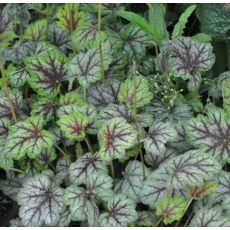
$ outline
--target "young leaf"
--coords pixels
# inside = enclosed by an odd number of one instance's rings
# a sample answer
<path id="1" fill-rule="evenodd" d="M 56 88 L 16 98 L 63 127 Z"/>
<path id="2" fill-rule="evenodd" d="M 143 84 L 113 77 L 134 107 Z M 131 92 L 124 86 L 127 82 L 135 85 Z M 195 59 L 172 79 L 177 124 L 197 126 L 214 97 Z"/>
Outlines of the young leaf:
<path id="1" fill-rule="evenodd" d="M 23 38 L 26 40 L 28 40 L 36 42 L 40 41 L 44 41 L 46 40 L 47 32 L 47 20 L 45 19 L 40 19 L 42 20 L 38 20 L 31 24 L 29 24 L 25 32 L 24 33 Z"/>
<path id="2" fill-rule="evenodd" d="M 190 6 L 185 10 L 180 17 L 178 22 L 177 23 L 174 27 L 173 33 L 172 34 L 172 38 L 175 38 L 183 35 L 184 30 L 189 17 L 190 17 L 190 16 L 196 8 L 196 5 L 192 5 Z"/>
<path id="3" fill-rule="evenodd" d="M 58 54 L 60 53 L 54 52 L 48 52 L 45 55 L 33 58 L 30 60 L 28 60 L 27 67 L 32 76 L 29 81 L 29 82 L 34 90 L 35 89 L 41 96 L 55 95 L 58 93 L 60 86 L 62 82 L 67 75 L 67 71 L 65 61 L 65 56 Z"/>
<path id="4" fill-rule="evenodd" d="M 164 218 L 163 221 L 166 225 L 171 223 L 177 220 L 179 220 L 183 217 L 187 203 L 186 199 L 182 197 L 177 196 L 175 197 L 170 197 L 168 196 L 158 202 L 156 206 L 156 215 L 161 216 Z"/>
<path id="5" fill-rule="evenodd" d="M 66 137 L 80 141 L 84 139 L 85 137 L 85 131 L 86 127 L 88 124 L 88 118 L 86 114 L 78 112 L 74 112 L 70 114 L 63 116 L 57 123 L 60 127 L 61 130 L 65 133 Z"/>
<path id="6" fill-rule="evenodd" d="M 230 222 L 227 216 L 223 216 L 221 208 L 216 207 L 212 208 L 203 208 L 197 211 L 190 224 L 189 223 L 189 227 L 228 227 L 230 226 Z"/>
<path id="7" fill-rule="evenodd" d="M 144 178 L 143 177 L 143 171 L 141 162 L 134 160 L 136 161 L 130 161 L 126 167 L 125 172 L 123 172 L 123 176 L 124 178 L 119 181 L 116 185 L 115 187 L 115 191 L 125 194 L 129 198 L 135 201 L 136 202 L 140 202 L 140 193 L 143 188 L 142 187 Z M 145 167 L 145 174 L 148 175 L 150 171 L 149 171 L 147 167 L 143 166 Z"/>
<path id="8" fill-rule="evenodd" d="M 105 164 L 100 158 L 98 155 L 92 155 L 92 153 L 87 153 L 77 159 L 77 161 L 71 164 L 69 168 L 70 180 L 75 184 L 79 185 L 85 182 L 89 176 L 99 171 L 107 172 L 107 168 Z"/>
<path id="9" fill-rule="evenodd" d="M 29 179 L 23 184 L 23 188 L 19 192 L 17 198 L 18 203 L 20 206 L 19 215 L 24 226 L 34 226 L 38 227 L 44 224 L 48 226 L 55 226 L 59 220 L 60 214 L 63 212 L 64 206 L 62 199 L 63 193 L 63 189 L 57 187 L 52 184 L 51 179 L 45 175 L 39 174 Z"/>
<path id="10" fill-rule="evenodd" d="M 84 19 L 84 13 L 78 11 L 79 7 L 79 4 L 73 3 L 66 3 L 64 7 L 64 9 L 60 7 L 57 13 L 57 17 L 59 21 L 57 21 L 57 25 L 64 30 L 68 31 L 69 32 L 73 32 L 79 25 Z"/>
<path id="11" fill-rule="evenodd" d="M 123 195 L 120 194 L 115 196 L 110 200 L 109 200 L 107 204 L 108 212 L 101 214 L 99 218 L 99 222 L 100 226 L 105 227 L 123 227 L 127 226 L 128 223 L 131 223 L 135 221 L 138 217 L 137 213 L 135 209 L 135 204 L 132 200 L 128 199 Z"/>
<path id="12" fill-rule="evenodd" d="M 88 91 L 88 102 L 91 103 L 99 109 L 103 108 L 110 104 L 118 104 L 118 94 L 120 90 L 121 86 L 121 82 L 117 80 L 112 80 L 108 79 L 104 84 L 98 83 L 95 84 L 90 87 Z"/>
<path id="13" fill-rule="evenodd" d="M 137 139 L 137 134 L 134 127 L 126 122 L 123 118 L 113 118 L 100 129 L 98 133 L 98 138 L 100 145 L 100 149 L 99 154 L 102 160 L 109 161 L 110 161 L 117 158 L 119 159 L 125 157 L 126 152 L 124 151 L 127 149 L 131 148 L 135 143 Z"/>
<path id="14" fill-rule="evenodd" d="M 45 130 L 42 129 L 43 124 L 44 122 L 42 118 L 40 117 L 31 117 L 26 120 L 18 123 L 14 126 L 11 127 L 9 134 L 7 138 L 6 148 L 10 153 L 11 156 L 15 159 L 19 159 L 23 158 L 26 154 L 31 158 L 34 158 L 40 154 L 41 154 L 44 149 L 49 149 L 52 147 L 53 143 L 53 137 L 50 133 Z"/>
<path id="15" fill-rule="evenodd" d="M 201 73 L 210 70 L 215 60 L 215 56 L 212 52 L 212 47 L 210 43 L 201 43 L 188 37 L 181 37 L 171 40 L 173 41 L 168 42 L 168 47 L 169 48 L 165 48 L 171 51 L 171 57 L 172 73 L 175 77 L 179 77 L 185 80 L 189 79 L 188 87 L 191 91 L 199 88 L 201 81 Z M 167 47 L 167 42 L 165 46 Z"/>
<path id="16" fill-rule="evenodd" d="M 145 146 L 146 151 L 159 156 L 163 152 L 166 150 L 165 144 L 168 142 L 177 140 L 178 137 L 176 129 L 175 129 L 171 123 L 167 122 L 163 122 L 155 121 L 150 128 L 148 133 L 147 136 L 143 139 L 144 143 L 144 148 Z"/>
<path id="17" fill-rule="evenodd" d="M 101 76 L 101 72 L 100 55 L 99 48 L 91 48 L 93 49 L 89 49 L 84 53 L 82 52 L 77 54 L 72 60 L 69 64 L 69 70 L 70 68 L 69 75 L 70 81 L 72 81 L 76 78 L 77 78 L 79 83 L 82 87 L 87 88 L 91 85 L 90 84 L 100 80 Z M 110 44 L 107 42 L 102 44 L 104 70 L 108 69 L 109 65 L 112 61 L 111 50 Z"/>
<path id="18" fill-rule="evenodd" d="M 83 99 L 79 93 L 71 92 L 66 93 L 65 95 L 61 95 L 59 101 L 60 105 L 62 105 L 62 106 L 75 104 L 81 107 L 82 106 L 86 104 L 86 103 Z"/>
<path id="19" fill-rule="evenodd" d="M 147 104 L 149 104 L 153 97 L 152 91 L 151 93 L 148 86 L 148 82 L 144 77 L 138 76 L 136 76 L 135 79 L 127 79 L 122 86 L 119 92 L 118 97 L 121 102 L 125 102 L 128 107 L 133 107 L 135 103 L 136 107 L 142 107 Z"/>
<path id="20" fill-rule="evenodd" d="M 230 144 L 229 139 L 230 121 L 225 115 L 223 111 L 219 109 L 219 110 L 215 108 L 208 112 L 208 116 L 198 115 L 198 117 L 190 120 L 187 124 L 186 128 L 187 134 L 191 144 L 203 150 L 217 159 L 222 165 L 226 162 L 230 161 Z"/>

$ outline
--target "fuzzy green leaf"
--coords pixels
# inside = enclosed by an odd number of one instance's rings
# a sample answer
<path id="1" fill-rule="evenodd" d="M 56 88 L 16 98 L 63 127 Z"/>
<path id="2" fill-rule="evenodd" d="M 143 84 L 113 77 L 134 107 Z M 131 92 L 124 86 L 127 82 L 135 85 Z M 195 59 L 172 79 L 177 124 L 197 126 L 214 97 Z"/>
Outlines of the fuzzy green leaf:
<path id="1" fill-rule="evenodd" d="M 113 159 L 120 159 L 124 157 L 125 157 L 126 152 L 124 151 L 132 147 L 136 142 L 137 138 L 137 134 L 134 127 L 126 122 L 123 118 L 113 118 L 100 129 L 98 134 L 98 138 L 100 145 L 100 149 L 99 154 L 102 159 L 107 161 L 111 161 Z"/>
<path id="2" fill-rule="evenodd" d="M 175 197 L 166 197 L 157 203 L 156 208 L 156 215 L 164 217 L 163 218 L 163 220 L 166 225 L 171 223 L 177 220 L 180 220 L 183 216 L 187 203 L 186 199 L 182 197 L 177 196 Z"/>
<path id="3" fill-rule="evenodd" d="M 153 99 L 153 96 L 152 91 L 151 93 L 148 86 L 148 82 L 144 77 L 138 76 L 136 76 L 132 79 L 127 79 L 122 86 L 118 95 L 118 97 L 121 102 L 125 102 L 128 107 L 134 107 L 134 103 L 138 109 L 138 107 L 143 107 L 144 105 L 149 104 L 152 99 Z"/>
<path id="4" fill-rule="evenodd" d="M 227 80 L 223 81 L 223 92 L 224 108 L 225 110 L 229 115 L 230 111 L 230 80 Z"/>

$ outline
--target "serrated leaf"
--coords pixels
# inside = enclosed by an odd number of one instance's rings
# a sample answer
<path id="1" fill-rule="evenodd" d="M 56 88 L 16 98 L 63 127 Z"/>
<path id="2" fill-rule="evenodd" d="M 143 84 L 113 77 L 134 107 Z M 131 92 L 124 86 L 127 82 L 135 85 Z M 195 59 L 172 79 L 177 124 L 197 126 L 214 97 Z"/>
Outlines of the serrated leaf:
<path id="1" fill-rule="evenodd" d="M 114 49 L 121 51 L 125 58 L 132 60 L 130 59 L 134 58 L 140 61 L 140 58 L 144 56 L 146 49 L 146 47 L 150 45 L 150 39 L 148 35 L 144 31 L 130 23 L 122 28 L 119 32 L 119 33 L 111 31 L 112 38 L 112 42 Z"/>
<path id="2" fill-rule="evenodd" d="M 127 79 L 122 86 L 119 92 L 118 97 L 121 102 L 125 102 L 127 106 L 131 107 L 135 104 L 137 108 L 139 107 L 143 107 L 144 105 L 149 104 L 153 97 L 153 94 L 149 91 L 148 82 L 144 77 L 138 76 L 136 76 L 132 79 Z"/>
<path id="3" fill-rule="evenodd" d="M 85 137 L 85 131 L 86 127 L 88 124 L 88 118 L 86 114 L 78 112 L 74 112 L 72 113 L 64 116 L 60 119 L 59 119 L 57 123 L 60 127 L 61 130 L 65 133 L 66 137 L 80 141 L 84 139 Z"/>
<path id="4" fill-rule="evenodd" d="M 61 158 L 57 161 L 56 168 L 56 175 L 61 178 L 66 179 L 64 178 L 69 179 L 68 176 L 69 178 L 69 169 L 71 162 L 70 160 L 63 157 Z"/>
<path id="5" fill-rule="evenodd" d="M 11 31 L 13 27 L 13 22 L 12 20 L 7 13 L 7 11 L 3 9 L 3 10 L 0 11 L 0 34 L 1 34 L 6 31 Z"/>
<path id="6" fill-rule="evenodd" d="M 225 5 L 226 4 L 200 4 L 197 10 L 197 15 L 199 20 L 201 24 L 201 31 L 205 33 L 209 34 L 213 37 L 218 38 L 226 38 L 228 30 L 230 29 L 229 22 L 230 11 L 229 10 Z"/>
<path id="7" fill-rule="evenodd" d="M 40 19 L 42 20 L 38 20 L 33 23 L 28 25 L 24 33 L 23 38 L 26 40 L 34 41 L 36 42 L 41 41 L 45 41 L 46 39 L 48 26 L 47 24 L 47 20 L 45 19 Z"/>
<path id="8" fill-rule="evenodd" d="M 216 189 L 217 185 L 217 182 L 215 181 L 209 181 L 205 182 L 202 186 L 193 186 L 188 189 L 188 192 L 189 196 L 196 200 L 201 199 L 205 196 L 212 194 Z"/>
<path id="9" fill-rule="evenodd" d="M 57 25 L 64 30 L 68 31 L 69 32 L 73 32 L 79 25 L 84 19 L 84 13 L 78 11 L 79 5 L 80 4 L 74 3 L 67 3 L 64 5 L 64 9 L 60 7 L 57 13 L 57 17 L 59 21 L 57 21 Z"/>
<path id="10" fill-rule="evenodd" d="M 140 192 L 141 192 L 144 179 L 143 176 L 143 170 L 141 162 L 135 160 L 133 161 L 129 161 L 128 165 L 127 165 L 125 170 L 123 173 L 123 179 L 122 179 L 117 183 L 115 187 L 115 191 L 125 194 L 129 198 L 133 200 L 138 203 L 139 201 L 140 203 Z M 146 177 L 150 172 L 149 169 L 145 166 L 145 173 Z"/>
<path id="11" fill-rule="evenodd" d="M 10 172 L 7 172 L 6 176 L 6 180 L 0 180 L 0 190 L 7 196 L 11 198 L 11 199 L 16 201 L 16 197 L 19 191 L 22 187 L 22 185 L 25 179 L 25 176 L 22 174 L 17 175 L 17 177 L 14 173 Z"/>
<path id="12" fill-rule="evenodd" d="M 230 111 L 230 80 L 227 80 L 223 81 L 223 92 L 224 108 L 225 110 L 229 115 Z"/>
<path id="13" fill-rule="evenodd" d="M 156 215 L 161 216 L 163 217 L 163 221 L 166 225 L 171 223 L 177 220 L 179 220 L 183 217 L 187 203 L 186 199 L 182 197 L 177 196 L 175 197 L 170 197 L 168 196 L 166 197 L 157 203 L 156 208 Z"/>
<path id="14" fill-rule="evenodd" d="M 58 222 L 57 227 L 68 227 L 71 221 L 71 214 L 68 208 L 66 208 L 60 215 L 59 221 Z"/>
<path id="15" fill-rule="evenodd" d="M 186 128 L 187 134 L 191 144 L 196 147 L 198 147 L 214 157 L 222 164 L 226 162 L 230 161 L 230 144 L 229 140 L 230 130 L 230 121 L 225 115 L 222 110 L 215 109 L 210 110 L 207 116 L 200 115 L 196 118 L 191 119 L 187 124 Z"/>
<path id="16" fill-rule="evenodd" d="M 98 32 L 98 28 L 97 25 L 93 25 L 89 23 L 85 23 L 83 24 L 75 30 L 72 36 L 72 43 L 74 47 L 78 50 L 84 51 L 85 50 L 91 48 L 95 48 L 99 47 L 100 42 L 102 42 L 106 39 L 106 35 L 105 32 L 101 31 L 102 32 Z"/>
<path id="17" fill-rule="evenodd" d="M 53 161 L 55 160 L 57 156 L 55 151 L 56 150 L 52 148 L 50 149 L 46 149 L 41 152 L 41 154 L 36 157 L 36 161 L 40 164 L 39 165 L 43 167 L 48 165 Z"/>
<path id="18" fill-rule="evenodd" d="M 54 226 L 58 223 L 60 215 L 63 212 L 64 206 L 62 199 L 63 193 L 63 189 L 60 188 L 53 185 L 49 177 L 45 175 L 39 174 L 29 179 L 23 184 L 23 188 L 19 192 L 17 199 L 19 206 L 20 204 L 19 214 L 23 225 L 28 226 L 42 226 L 42 224 L 46 224 L 48 226 Z"/>
<path id="19" fill-rule="evenodd" d="M 163 122 L 155 121 L 150 128 L 148 133 L 146 137 L 143 139 L 144 143 L 144 147 L 146 151 L 159 156 L 160 154 L 166 150 L 165 144 L 168 142 L 177 140 L 178 136 L 177 132 L 173 125 L 169 122 Z"/>
<path id="20" fill-rule="evenodd" d="M 179 77 L 185 80 L 189 79 L 188 85 L 188 89 L 192 91 L 198 89 L 202 80 L 201 77 L 201 73 L 210 70 L 215 61 L 215 57 L 212 51 L 212 47 L 210 43 L 202 43 L 198 41 L 188 37 L 180 37 L 166 43 L 163 49 L 170 50 L 171 55 L 170 62 L 170 68 L 174 77 Z"/>
<path id="21" fill-rule="evenodd" d="M 91 103 L 99 109 L 103 108 L 110 104 L 118 104 L 118 94 L 120 90 L 121 86 L 121 82 L 117 80 L 107 80 L 104 84 L 98 83 L 95 84 L 91 86 L 88 90 L 88 102 Z"/>
<path id="22" fill-rule="evenodd" d="M 100 171 L 107 172 L 107 169 L 105 164 L 100 158 L 98 155 L 92 155 L 92 153 L 86 153 L 78 159 L 77 160 L 77 161 L 71 164 L 69 168 L 70 180 L 75 184 L 79 185 L 85 182 L 90 175 L 96 173 L 94 172 Z"/>
<path id="23" fill-rule="evenodd" d="M 136 212 L 138 213 L 138 219 L 136 221 L 136 225 L 140 227 L 151 227 L 155 226 L 157 222 L 157 217 L 151 212 L 153 211 L 140 211 Z"/>
<path id="24" fill-rule="evenodd" d="M 55 118 L 56 112 L 58 108 L 58 106 L 57 102 L 54 101 L 47 98 L 40 98 L 39 100 L 32 105 L 32 109 L 31 114 L 33 116 L 37 116 L 39 115 L 43 117 L 46 122 L 47 120 L 47 122 Z"/>
<path id="25" fill-rule="evenodd" d="M 187 22 L 188 20 L 188 19 L 195 9 L 196 7 L 196 5 L 192 5 L 188 7 L 181 15 L 178 22 L 177 23 L 174 27 L 173 33 L 172 34 L 172 38 L 175 38 L 179 36 L 182 36 Z"/>
<path id="26" fill-rule="evenodd" d="M 40 154 L 43 150 L 48 148 L 49 149 L 52 147 L 53 143 L 53 136 L 47 131 L 42 129 L 43 123 L 43 119 L 40 117 L 31 117 L 24 121 L 18 123 L 14 126 L 11 127 L 9 134 L 7 138 L 6 148 L 14 159 L 20 159 L 27 155 L 31 158 L 34 158 Z"/>
<path id="27" fill-rule="evenodd" d="M 136 142 L 137 138 L 137 134 L 134 127 L 126 122 L 123 118 L 113 118 L 100 129 L 98 133 L 98 138 L 100 146 L 100 149 L 99 154 L 102 159 L 107 161 L 111 161 L 113 159 L 119 159 L 124 157 L 126 153 L 125 150 L 126 150 L 132 147 Z"/>
<path id="28" fill-rule="evenodd" d="M 65 52 L 72 49 L 71 42 L 71 33 L 65 31 L 58 27 L 56 23 L 52 23 L 54 24 L 49 25 L 48 35 L 49 39 L 50 42 L 58 47 L 61 51 Z"/>
<path id="29" fill-rule="evenodd" d="M 0 143 L 3 143 L 6 138 L 7 138 L 9 130 L 10 124 L 10 122 L 8 118 L 1 118 L 0 121 Z"/>
<path id="30" fill-rule="evenodd" d="M 99 222 L 100 226 L 105 227 L 123 227 L 127 226 L 128 223 L 131 223 L 135 221 L 138 217 L 137 213 L 135 209 L 135 203 L 131 200 L 127 198 L 123 195 L 119 194 L 120 195 L 115 195 L 112 199 L 108 201 L 107 206 L 108 212 L 101 214 L 99 218 Z"/>
<path id="31" fill-rule="evenodd" d="M 76 78 L 77 78 L 80 85 L 85 88 L 88 88 L 90 84 L 95 82 L 101 79 L 101 70 L 100 55 L 99 48 L 90 48 L 92 49 L 88 49 L 85 53 L 82 52 L 76 55 L 68 65 L 69 69 L 69 77 L 72 81 Z M 108 41 L 107 43 L 102 43 L 102 51 L 104 70 L 108 69 L 109 65 L 112 61 L 111 50 L 111 46 Z"/>
<path id="32" fill-rule="evenodd" d="M 29 81 L 30 85 L 34 89 L 41 95 L 47 96 L 51 94 L 52 95 L 56 95 L 58 92 L 61 84 L 64 79 L 67 75 L 67 71 L 65 61 L 65 56 L 60 54 L 56 52 L 47 52 L 47 54 L 28 60 L 27 65 L 27 67 L 32 76 Z"/>
<path id="33" fill-rule="evenodd" d="M 197 212 L 191 221 L 191 222 L 189 225 L 189 227 L 229 227 L 230 225 L 229 219 L 227 216 L 223 216 L 222 211 L 220 208 L 204 208 L 202 209 L 197 211 Z"/>

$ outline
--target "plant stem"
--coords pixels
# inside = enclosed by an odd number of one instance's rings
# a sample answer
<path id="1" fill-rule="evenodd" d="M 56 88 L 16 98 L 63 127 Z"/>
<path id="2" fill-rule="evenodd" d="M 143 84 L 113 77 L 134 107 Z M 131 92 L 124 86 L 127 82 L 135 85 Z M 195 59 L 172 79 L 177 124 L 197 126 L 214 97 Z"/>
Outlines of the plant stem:
<path id="1" fill-rule="evenodd" d="M 88 149 L 92 154 L 93 152 L 93 150 L 89 140 L 88 137 L 85 137 L 84 139 L 87 145 Z"/>
<path id="2" fill-rule="evenodd" d="M 143 180 L 147 179 L 146 178 L 145 169 L 144 159 L 142 149 L 142 147 L 140 143 L 139 133 L 138 132 L 137 137 L 138 143 L 140 156 L 142 165 L 143 176 Z"/>
<path id="3" fill-rule="evenodd" d="M 114 168 L 113 161 L 111 161 L 111 172 L 113 180 L 115 177 L 115 172 Z"/>
<path id="4" fill-rule="evenodd" d="M 104 82 L 104 67 L 103 58 L 102 47 L 101 42 L 100 40 L 99 47 L 100 58 L 101 72 L 101 80 L 103 84 Z M 100 37 L 101 29 L 101 17 L 102 9 L 102 5 L 100 2 L 98 5 L 98 29 L 99 35 Z"/>
<path id="5" fill-rule="evenodd" d="M 156 224 L 156 227 L 158 227 L 163 219 L 163 218 L 164 217 L 160 218 Z"/>
<path id="6" fill-rule="evenodd" d="M 25 172 L 21 170 L 14 168 L 10 168 L 11 171 L 18 172 L 24 174 L 25 174 Z"/>
<path id="7" fill-rule="evenodd" d="M 80 142 L 77 142 L 76 147 L 76 153 L 78 158 L 81 157 L 82 153 L 83 153 L 82 149 L 81 144 Z"/>
<path id="8" fill-rule="evenodd" d="M 62 152 L 62 154 L 66 159 L 70 159 L 69 158 L 68 154 L 63 151 L 58 145 L 54 145 L 56 149 L 58 149 L 61 154 Z"/>
<path id="9" fill-rule="evenodd" d="M 48 41 L 49 37 L 49 28 L 50 14 L 50 5 L 48 2 L 46 5 L 46 11 L 47 9 L 46 16 L 47 25 L 46 38 Z"/>
<path id="10" fill-rule="evenodd" d="M 10 109 L 14 122 L 17 123 L 17 118 L 14 108 L 11 98 L 10 94 L 10 90 L 7 85 L 7 81 L 4 70 L 4 66 L 3 62 L 0 61 L 0 70 L 2 77 L 3 81 L 3 85 L 5 93 L 7 97 L 8 102 L 10 107 Z"/>
<path id="11" fill-rule="evenodd" d="M 230 71 L 230 44 L 228 41 L 226 45 L 227 45 L 227 63 L 228 71 Z"/>
<path id="12" fill-rule="evenodd" d="M 186 227 L 189 223 L 192 217 L 193 213 L 191 212 L 189 215 L 188 219 L 187 219 L 185 224 L 184 227 Z"/>

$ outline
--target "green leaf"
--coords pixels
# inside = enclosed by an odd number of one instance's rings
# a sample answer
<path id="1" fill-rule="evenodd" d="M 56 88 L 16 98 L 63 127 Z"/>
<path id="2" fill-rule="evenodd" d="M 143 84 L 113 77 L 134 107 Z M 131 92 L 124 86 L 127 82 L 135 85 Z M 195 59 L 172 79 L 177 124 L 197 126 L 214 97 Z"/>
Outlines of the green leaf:
<path id="1" fill-rule="evenodd" d="M 149 33 L 150 33 L 150 26 L 147 20 L 143 17 L 138 14 L 135 14 L 137 13 L 121 10 L 117 10 L 116 12 L 116 16 L 117 15 L 124 18 L 129 21 L 136 26 L 143 30 L 144 32 Z"/>
<path id="2" fill-rule="evenodd" d="M 191 37 L 194 39 L 198 40 L 200 42 L 211 42 L 212 41 L 212 37 L 208 34 L 204 33 L 199 33 Z"/>
<path id="3" fill-rule="evenodd" d="M 104 42 L 107 36 L 106 35 L 104 31 L 102 31 L 99 33 L 97 25 L 93 25 L 89 23 L 82 23 L 82 25 L 77 28 L 74 32 L 72 36 L 72 43 L 76 50 L 80 50 L 83 51 L 87 49 L 94 48 L 98 48 L 100 43 L 100 42 Z"/>
<path id="4" fill-rule="evenodd" d="M 63 212 L 64 206 L 62 199 L 63 195 L 63 189 L 55 186 L 52 182 L 50 178 L 45 175 L 39 174 L 29 179 L 23 184 L 23 188 L 19 192 L 17 197 L 17 201 L 20 207 L 19 212 L 19 216 L 22 222 L 22 225 L 27 226 L 34 226 L 38 227 L 44 224 L 48 226 L 56 226 L 59 220 L 60 214 Z"/>
<path id="5" fill-rule="evenodd" d="M 77 78 L 80 85 L 84 88 L 89 88 L 90 84 L 95 82 L 101 79 L 101 72 L 100 55 L 99 48 L 90 48 L 92 49 L 88 49 L 85 53 L 82 52 L 77 54 L 72 60 L 69 64 L 69 77 L 70 81 L 72 81 Z M 102 44 L 104 70 L 108 69 L 109 65 L 112 61 L 111 51 L 111 47 L 109 43 L 107 42 Z"/>
<path id="6" fill-rule="evenodd" d="M 46 149 L 41 152 L 41 154 L 36 157 L 36 162 L 38 162 L 40 168 L 44 168 L 45 166 L 47 167 L 51 162 L 55 160 L 57 156 L 54 148 L 50 148 L 52 149 Z"/>
<path id="7" fill-rule="evenodd" d="M 152 36 L 153 40 L 157 43 L 159 43 L 164 40 L 165 40 L 169 37 L 165 21 L 164 17 L 165 15 L 166 10 L 164 5 L 162 4 L 158 4 L 152 3 L 148 4 L 149 8 L 149 17 L 150 29 Z"/>
<path id="8" fill-rule="evenodd" d="M 135 160 L 133 161 L 129 161 L 129 162 L 124 172 L 122 172 L 123 176 L 123 179 L 122 179 L 116 184 L 115 189 L 116 192 L 125 194 L 129 198 L 133 200 L 138 203 L 139 201 L 140 203 L 140 192 L 141 192 L 144 179 L 143 176 L 143 170 L 141 162 Z M 144 166 L 145 168 L 145 173 L 147 176 L 150 172 L 146 166 Z"/>
<path id="9" fill-rule="evenodd" d="M 69 32 L 73 32 L 79 25 L 84 19 L 84 13 L 78 11 L 79 7 L 79 4 L 75 3 L 66 3 L 64 7 L 64 9 L 60 7 L 57 13 L 57 19 L 58 17 L 57 25 L 64 30 L 68 31 Z"/>
<path id="10" fill-rule="evenodd" d="M 42 129 L 44 121 L 41 117 L 31 117 L 25 120 L 26 121 L 19 122 L 15 125 L 11 127 L 9 134 L 7 138 L 6 148 L 14 159 L 20 159 L 27 155 L 31 158 L 34 158 L 41 154 L 44 149 L 49 149 L 52 147 L 53 143 L 53 135 L 52 135 L 47 131 Z"/>
<path id="11" fill-rule="evenodd" d="M 227 34 L 228 30 L 229 32 L 230 27 L 229 23 L 230 21 L 229 17 L 230 15 L 230 11 L 225 6 L 225 4 L 199 4 L 198 8 L 197 9 L 197 15 L 199 20 L 201 24 L 201 31 L 210 35 L 215 38 L 225 38 L 226 40 Z"/>
<path id="12" fill-rule="evenodd" d="M 227 80 L 223 81 L 223 96 L 224 104 L 224 108 L 227 114 L 228 113 L 229 115 L 230 111 L 230 80 Z"/>
<path id="13" fill-rule="evenodd" d="M 46 39 L 48 26 L 47 24 L 47 20 L 45 19 L 40 19 L 42 20 L 38 20 L 33 23 L 29 24 L 26 29 L 23 36 L 24 39 L 27 40 L 38 42 L 39 41 L 45 41 Z"/>
<path id="14" fill-rule="evenodd" d="M 172 38 L 175 38 L 183 35 L 184 30 L 187 22 L 188 22 L 188 19 L 196 8 L 196 5 L 192 5 L 188 7 L 181 15 L 178 22 L 177 23 L 174 27 L 174 29 L 172 33 Z"/>
<path id="15" fill-rule="evenodd" d="M 107 172 L 107 168 L 105 164 L 100 158 L 98 155 L 92 155 L 92 153 L 87 153 L 77 159 L 77 161 L 71 164 L 69 168 L 70 179 L 72 182 L 73 183 L 79 185 L 85 182 L 89 176 L 95 173 L 95 172 L 102 171 L 106 173 Z"/>
<path id="16" fill-rule="evenodd" d="M 32 76 L 29 80 L 29 82 L 32 88 L 37 91 L 38 94 L 42 96 L 56 95 L 59 92 L 61 84 L 65 77 L 67 77 L 67 72 L 65 60 L 65 56 L 60 54 L 61 53 L 53 52 L 47 52 L 47 54 L 37 57 L 35 57 L 27 61 L 27 68 L 29 72 L 30 72 Z"/>
<path id="17" fill-rule="evenodd" d="M 59 119 L 57 123 L 59 125 L 61 130 L 65 133 L 66 137 L 79 141 L 83 140 L 85 137 L 85 131 L 86 127 L 88 124 L 88 118 L 86 114 L 78 112 L 74 112 L 72 113 L 64 116 Z"/>
<path id="18" fill-rule="evenodd" d="M 0 121 L 0 146 L 2 142 L 3 144 L 8 135 L 10 124 L 10 122 L 8 118 L 1 118 Z"/>
<path id="19" fill-rule="evenodd" d="M 197 118 L 194 118 L 189 121 L 186 126 L 187 135 L 190 142 L 194 147 L 197 147 L 203 150 L 207 153 L 215 158 L 223 165 L 227 162 L 230 162 L 230 145 L 229 138 L 230 120 L 224 113 L 221 109 L 214 108 L 209 111 L 207 116 L 202 116 L 204 115 L 199 114 Z"/>
<path id="20" fill-rule="evenodd" d="M 190 224 L 189 223 L 189 227 L 228 227 L 230 226 L 230 222 L 228 216 L 224 216 L 222 213 L 222 212 L 221 208 L 216 207 L 210 208 L 212 209 L 208 208 L 205 207 L 197 211 Z"/>
<path id="21" fill-rule="evenodd" d="M 99 222 L 100 226 L 105 227 L 126 227 L 128 223 L 131 223 L 135 221 L 138 217 L 137 213 L 135 209 L 135 204 L 132 200 L 128 199 L 123 195 L 119 194 L 120 195 L 115 195 L 112 199 L 108 201 L 107 206 L 108 212 L 101 214 L 99 218 Z"/>
<path id="22" fill-rule="evenodd" d="M 86 103 L 79 93 L 71 92 L 66 93 L 65 95 L 61 95 L 59 101 L 60 105 L 64 106 L 67 105 L 75 104 L 79 106 L 82 106 L 86 104 Z"/>
<path id="23" fill-rule="evenodd" d="M 201 75 L 204 72 L 210 70 L 215 61 L 215 57 L 212 51 L 212 47 L 210 43 L 202 43 L 189 37 L 181 37 L 174 39 L 165 43 L 163 49 L 170 53 L 171 56 L 170 61 L 170 68 L 172 73 L 174 77 L 178 77 L 185 80 L 189 79 L 188 86 L 189 90 L 192 91 L 198 89 L 202 80 Z"/>
<path id="24" fill-rule="evenodd" d="M 153 93 L 149 91 L 148 82 L 144 77 L 139 76 L 135 76 L 134 79 L 127 79 L 123 84 L 119 92 L 118 97 L 121 102 L 125 102 L 128 107 L 133 107 L 135 103 L 137 108 L 142 107 L 147 104 L 149 104 L 153 97 Z"/>
<path id="25" fill-rule="evenodd" d="M 126 154 L 126 150 L 130 148 L 135 145 L 137 138 L 137 134 L 134 127 L 126 122 L 123 118 L 113 118 L 101 128 L 99 130 L 98 134 L 98 138 L 100 146 L 100 149 L 99 154 L 102 160 L 109 161 L 119 158 L 118 159 L 124 158 Z"/>
<path id="26" fill-rule="evenodd" d="M 178 135 L 176 130 L 172 124 L 173 123 L 167 122 L 163 122 L 155 121 L 150 128 L 148 133 L 146 137 L 143 139 L 144 145 L 144 147 L 146 151 L 156 155 L 159 156 L 166 150 L 165 144 L 169 142 L 175 141 L 178 139 Z"/>
<path id="27" fill-rule="evenodd" d="M 163 217 L 163 221 L 166 225 L 171 223 L 177 220 L 179 220 L 183 217 L 187 203 L 186 199 L 182 197 L 177 196 L 175 197 L 170 197 L 168 196 L 166 197 L 157 203 L 156 208 L 156 215 L 161 216 Z"/>

